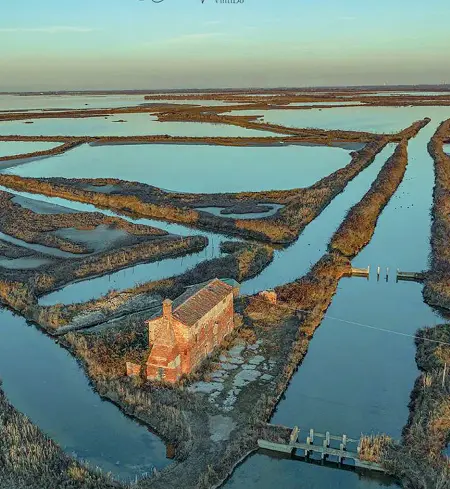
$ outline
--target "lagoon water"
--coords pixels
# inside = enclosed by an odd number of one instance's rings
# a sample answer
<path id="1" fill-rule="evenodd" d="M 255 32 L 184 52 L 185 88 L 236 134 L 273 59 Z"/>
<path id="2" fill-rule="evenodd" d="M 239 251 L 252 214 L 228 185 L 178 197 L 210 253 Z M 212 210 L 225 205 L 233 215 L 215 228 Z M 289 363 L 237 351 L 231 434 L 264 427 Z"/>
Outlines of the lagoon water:
<path id="1" fill-rule="evenodd" d="M 162 135 L 196 137 L 257 137 L 280 136 L 276 134 L 265 131 L 254 130 L 232 125 L 205 123 L 159 122 L 156 117 L 147 113 L 135 113 L 133 114 L 121 114 L 97 117 L 79 118 L 48 118 L 13 121 L 0 121 L 0 135 L 53 136 L 131 136 Z"/>
<path id="2" fill-rule="evenodd" d="M 19 410 L 23 412 L 48 435 L 52 438 L 68 453 L 88 462 L 93 467 L 99 466 L 104 470 L 127 480 L 151 471 L 154 467 L 163 468 L 168 462 L 165 458 L 165 447 L 158 437 L 145 428 L 129 418 L 125 417 L 118 408 L 109 402 L 103 401 L 93 390 L 82 368 L 68 351 L 57 345 L 53 339 L 47 336 L 32 325 L 28 325 L 24 319 L 5 309 L 0 309 L 0 378 L 3 383 L 2 387 L 11 403 Z"/>
<path id="3" fill-rule="evenodd" d="M 0 94 L 0 111 L 26 111 L 60 109 L 58 110 L 69 109 L 112 108 L 139 105 L 145 102 L 144 95 L 85 95 L 81 96 L 73 95 L 29 95 L 25 96 Z"/>
<path id="4" fill-rule="evenodd" d="M 203 145 L 172 145 L 94 146 L 84 145 L 55 158 L 49 158 L 12 168 L 6 172 L 25 176 L 36 177 L 103 178 L 107 177 L 142 182 L 173 191 L 204 193 L 254 191 L 307 187 L 323 177 L 348 164 L 350 160 L 350 151 L 335 147 L 306 146 L 242 147 L 213 146 Z"/>
<path id="5" fill-rule="evenodd" d="M 0 144 L 0 157 L 31 153 L 39 151 L 43 151 L 48 150 L 61 145 L 61 143 L 41 142 L 34 142 L 12 141 L 2 141 Z"/>
<path id="6" fill-rule="evenodd" d="M 422 302 L 421 285 L 413 283 L 395 283 L 391 275 L 390 282 L 359 279 L 343 279 L 325 320 L 317 331 L 304 362 L 293 379 L 273 418 L 274 422 L 357 436 L 360 432 L 385 431 L 398 438 L 407 418 L 409 394 L 417 374 L 413 338 L 372 328 L 382 328 L 412 336 L 417 328 L 444 321 Z M 164 466 L 162 443 L 145 429 L 126 418 L 111 404 L 103 402 L 91 389 L 84 374 L 73 358 L 50 339 L 18 317 L 4 310 L 0 327 L 0 378 L 4 379 L 6 393 L 17 408 L 25 413 L 68 451 L 74 451 L 103 468 L 126 477 L 147 471 L 151 465 Z M 418 119 L 429 115 L 433 120 L 409 145 L 410 161 L 404 181 L 382 214 L 372 241 L 354 261 L 355 266 L 378 266 L 417 271 L 427 268 L 433 176 L 432 162 L 426 150 L 426 144 L 440 122 L 450 116 L 450 109 L 441 107 L 420 107 L 413 110 L 393 109 L 400 115 L 392 121 L 390 109 L 378 121 L 382 132 L 403 120 L 399 130 Z M 372 165 L 350 183 L 344 193 L 337 197 L 316 221 L 310 224 L 298 241 L 284 251 L 278 251 L 274 261 L 257 279 L 243 284 L 243 291 L 248 292 L 285 283 L 303 274 L 321 255 L 332 233 L 345 213 L 365 192 L 391 150 L 387 148 Z M 252 457 L 237 469 L 226 486 L 235 489 L 254 488 L 267 489 L 277 485 L 287 489 L 295 489 L 300 483 L 308 488 L 377 489 L 385 483 L 351 473 L 258 454 Z M 133 178 L 125 176 L 138 146 L 111 147 L 116 154 L 120 148 L 124 151 L 115 170 L 129 180 L 138 179 L 157 185 L 152 179 L 156 176 L 170 189 L 204 188 L 194 179 L 185 181 L 179 173 L 183 161 L 177 163 L 177 171 L 166 175 L 148 170 L 154 161 L 167 163 L 165 158 L 147 158 L 145 171 Z M 80 174 L 76 174 L 75 162 L 68 166 L 66 157 L 76 152 L 18 167 L 11 171 L 34 176 L 90 176 L 99 162 L 89 157 L 78 158 Z M 229 165 L 235 160 L 224 152 L 219 158 L 199 156 L 197 175 L 208 174 L 212 165 Z M 350 108 L 327 110 L 330 125 L 337 123 L 335 113 L 343 111 L 338 128 L 356 123 Z M 55 203 L 79 210 L 95 210 L 94 206 L 20 193 L 30 198 Z M 270 160 L 277 169 L 283 164 L 286 173 L 293 163 L 284 163 L 286 148 L 272 148 L 280 150 Z M 204 234 L 182 226 L 160 223 L 159 227 L 178 233 Z M 205 191 L 214 192 L 231 185 L 223 183 L 219 177 L 210 180 Z M 281 178 L 273 172 L 264 174 L 269 186 L 282 184 Z M 244 175 L 234 187 L 247 189 L 255 174 Z M 210 234 L 215 243 L 208 246 L 206 253 L 215 254 L 222 236 Z M 195 169 L 195 152 L 184 162 Z M 29 376 L 30 366 L 22 362 L 23 357 L 33 361 L 33 375 Z M 362 119 L 368 126 L 371 112 L 365 112 Z M 348 155 L 344 150 L 330 149 L 345 156 L 348 163 Z M 137 221 L 158 226 L 154 221 L 142 219 Z M 86 155 L 101 148 L 85 148 Z M 96 279 L 73 286 L 89 286 Z M 183 155 L 188 148 L 175 146 Z M 192 149 L 201 153 L 203 147 L 197 145 Z M 66 167 L 71 169 L 68 175 L 62 174 Z M 373 107 L 355 110 L 374 111 Z M 78 419 L 87 426 L 77 426 Z M 117 274 L 119 288 L 123 284 Z"/>
<path id="7" fill-rule="evenodd" d="M 440 107 L 436 106 L 424 107 L 382 107 L 363 106 L 359 107 L 338 107 L 330 110 L 324 109 L 296 110 L 272 110 L 234 111 L 229 113 L 233 115 L 246 115 L 261 116 L 265 122 L 293 127 L 306 128 L 336 129 L 382 133 L 392 133 L 397 132 L 407 127 L 415 121 L 427 116 L 433 118 L 434 115 L 441 121 L 450 117 L 450 107 Z"/>

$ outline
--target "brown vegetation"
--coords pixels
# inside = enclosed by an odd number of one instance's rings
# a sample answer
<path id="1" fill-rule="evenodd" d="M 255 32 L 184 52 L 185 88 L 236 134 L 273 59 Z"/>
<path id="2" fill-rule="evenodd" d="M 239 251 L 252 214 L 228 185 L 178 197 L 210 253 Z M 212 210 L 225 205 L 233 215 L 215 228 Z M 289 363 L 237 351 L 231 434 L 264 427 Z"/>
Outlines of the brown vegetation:
<path id="1" fill-rule="evenodd" d="M 368 462 L 379 463 L 383 462 L 386 458 L 387 454 L 387 450 L 391 448 L 393 443 L 391 438 L 383 434 L 378 435 L 367 435 L 361 436 L 360 441 L 360 450 L 359 454 L 362 461 Z"/>
<path id="2" fill-rule="evenodd" d="M 269 264 L 273 257 L 273 249 L 267 246 L 243 243 L 238 247 L 233 249 L 232 253 L 227 256 L 203 262 L 192 269 L 178 276 L 145 283 L 123 291 L 113 291 L 102 297 L 80 304 L 45 306 L 40 306 L 35 303 L 27 311 L 27 315 L 51 331 L 73 323 L 79 316 L 83 319 L 81 327 L 105 322 L 115 317 L 124 315 L 124 311 L 134 313 L 151 308 L 159 307 L 164 297 L 173 299 L 182 294 L 187 286 L 197 284 L 217 277 L 234 279 L 240 281 L 251 278 L 259 273 Z M 123 370 L 124 362 L 120 368 Z M 228 248 L 224 248 L 225 253 Z"/>
<path id="3" fill-rule="evenodd" d="M 370 188 L 361 201 L 351 208 L 346 217 L 332 238 L 329 246 L 331 250 L 338 250 L 346 256 L 353 257 L 371 240 L 380 214 L 402 182 L 408 162 L 408 154 L 407 150 L 408 138 L 415 136 L 422 127 L 429 123 L 430 119 L 426 119 L 417 122 L 414 128 L 404 132 L 405 137 L 398 145 L 393 155 L 388 159 Z"/>
<path id="4" fill-rule="evenodd" d="M 444 308 L 450 309 L 450 184 L 450 156 L 444 152 L 443 145 L 450 132 L 450 119 L 441 124 L 429 143 L 428 150 L 434 161 L 435 174 L 434 203 L 432 211 L 431 258 L 431 269 L 426 276 L 424 292 L 425 299 L 429 304 Z"/>
<path id="5" fill-rule="evenodd" d="M 450 365 L 450 324 L 444 324 L 418 331 L 416 360 L 419 368 L 422 372 L 416 381 L 414 389 L 411 395 L 410 412 L 408 423 L 403 432 L 403 444 L 399 447 L 388 451 L 385 462 L 393 474 L 399 477 L 406 489 L 450 489 L 450 464 L 448 460 L 443 454 L 445 447 L 450 441 L 450 373 L 445 374 L 445 364 Z"/>
<path id="6" fill-rule="evenodd" d="M 0 162 L 2 161 L 17 160 L 21 159 L 38 158 L 48 156 L 53 156 L 58 154 L 62 154 L 78 146 L 83 143 L 76 141 L 66 142 L 62 144 L 53 148 L 47 150 L 37 151 L 21 154 L 6 156 L 0 156 Z"/>
<path id="7" fill-rule="evenodd" d="M 119 229 L 128 233 L 126 240 L 129 244 L 137 243 L 147 239 L 152 239 L 168 235 L 167 232 L 150 226 L 138 225 L 119 218 L 106 216 L 99 212 L 87 212 L 44 214 L 35 212 L 12 201 L 14 195 L 0 190 L 0 231 L 14 237 L 30 243 L 35 243 L 76 254 L 88 253 L 92 252 L 87 245 L 75 242 L 57 235 L 53 232 L 64 229 L 73 228 L 80 230 L 93 230 L 100 225 L 107 226 L 112 229 Z"/>
<path id="8" fill-rule="evenodd" d="M 122 485 L 113 481 L 107 476 L 98 471 L 94 471 L 68 456 L 51 440 L 46 436 L 25 416 L 14 409 L 8 402 L 2 390 L 0 382 L 0 489 L 53 489 L 57 488 L 66 489 L 109 489 L 123 487 Z"/>
<path id="9" fill-rule="evenodd" d="M 177 222 L 208 230 L 271 242 L 287 244 L 295 240 L 300 232 L 332 201 L 335 196 L 344 190 L 347 184 L 369 165 L 390 140 L 386 137 L 370 143 L 360 151 L 352 153 L 352 160 L 348 165 L 323 178 L 310 187 L 289 191 L 257 192 L 247 192 L 235 194 L 215 194 L 209 195 L 184 193 L 177 195 L 146 185 L 110 179 L 101 180 L 47 179 L 25 178 L 13 175 L 0 174 L 0 184 L 14 189 L 74 200 L 153 218 Z M 215 216 L 192 209 L 210 203 L 214 199 L 227 205 L 239 203 L 281 203 L 285 206 L 274 215 L 267 218 L 246 220 Z M 97 192 L 82 188 L 88 184 L 104 184 L 109 183 L 118 184 L 118 190 L 110 193 Z"/>

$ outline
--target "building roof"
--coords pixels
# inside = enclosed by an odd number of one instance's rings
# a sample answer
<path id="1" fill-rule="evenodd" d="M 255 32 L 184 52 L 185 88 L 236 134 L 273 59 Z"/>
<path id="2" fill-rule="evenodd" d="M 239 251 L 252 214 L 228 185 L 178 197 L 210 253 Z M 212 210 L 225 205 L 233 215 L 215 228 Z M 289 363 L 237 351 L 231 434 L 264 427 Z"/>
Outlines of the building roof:
<path id="1" fill-rule="evenodd" d="M 233 287 L 216 278 L 206 283 L 191 287 L 173 302 L 173 317 L 187 326 L 192 326 L 231 293 L 233 293 Z"/>

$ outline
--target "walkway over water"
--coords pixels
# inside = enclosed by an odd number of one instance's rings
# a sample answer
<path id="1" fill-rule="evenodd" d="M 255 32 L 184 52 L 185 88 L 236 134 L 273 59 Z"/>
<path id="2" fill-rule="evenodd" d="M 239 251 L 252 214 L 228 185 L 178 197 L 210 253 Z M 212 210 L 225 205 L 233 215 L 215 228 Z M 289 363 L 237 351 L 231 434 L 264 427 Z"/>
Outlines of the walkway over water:
<path id="1" fill-rule="evenodd" d="M 282 443 L 278 443 L 262 439 L 258 439 L 258 446 L 263 449 L 293 455 L 299 450 L 303 451 L 302 455 L 307 458 L 317 454 L 324 461 L 330 457 L 334 457 L 339 466 L 345 461 L 353 462 L 355 468 L 359 468 L 379 472 L 387 472 L 380 464 L 373 462 L 365 461 L 360 458 L 361 440 L 349 438 L 345 434 L 341 436 L 331 435 L 328 431 L 324 434 L 315 432 L 311 428 L 305 442 L 299 441 L 300 430 L 296 425 L 291 431 L 289 441 Z M 286 427 L 273 425 L 269 425 L 273 434 L 279 430 L 281 438 L 286 432 Z M 335 448 L 331 446 L 333 441 L 339 442 L 339 448 Z M 322 440 L 322 444 L 314 444 L 316 437 Z M 354 450 L 350 449 L 354 446 Z"/>

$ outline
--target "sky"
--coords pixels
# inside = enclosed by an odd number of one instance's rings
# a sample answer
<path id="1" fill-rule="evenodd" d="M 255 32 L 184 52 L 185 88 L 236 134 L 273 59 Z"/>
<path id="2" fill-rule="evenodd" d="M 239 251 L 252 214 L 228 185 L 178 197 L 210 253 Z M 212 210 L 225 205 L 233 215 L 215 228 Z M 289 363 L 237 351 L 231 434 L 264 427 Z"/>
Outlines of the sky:
<path id="1" fill-rule="evenodd" d="M 0 0 L 0 91 L 88 90 L 105 89 L 147 89 L 308 86 L 450 83 L 450 2 L 446 0 L 269 0 L 245 0 L 241 3 L 222 3 L 212 0 L 111 0 Z"/>

